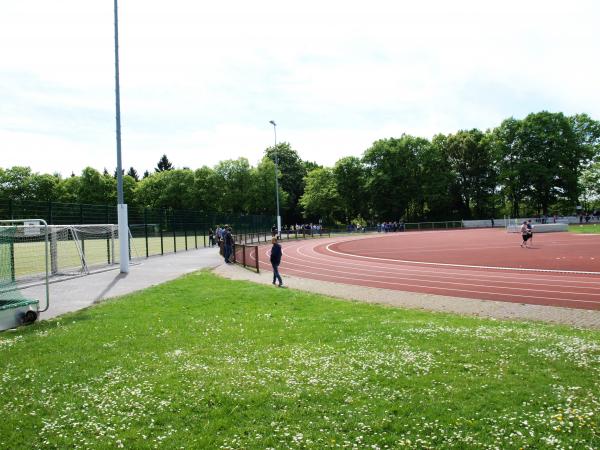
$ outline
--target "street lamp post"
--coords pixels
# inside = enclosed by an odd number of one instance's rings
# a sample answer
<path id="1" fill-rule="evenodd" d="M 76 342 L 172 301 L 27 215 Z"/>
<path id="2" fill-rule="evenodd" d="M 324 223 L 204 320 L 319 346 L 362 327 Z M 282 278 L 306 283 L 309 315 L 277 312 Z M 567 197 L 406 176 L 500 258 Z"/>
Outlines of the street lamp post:
<path id="1" fill-rule="evenodd" d="M 276 122 L 272 120 L 268 122 L 273 125 L 274 131 L 274 139 L 275 147 L 274 145 L 275 157 L 275 173 L 276 195 L 277 221 L 277 236 L 281 236 L 281 220 L 279 202 L 279 197 L 278 174 L 278 159 L 277 146 L 276 127 Z"/>
<path id="2" fill-rule="evenodd" d="M 115 60 L 115 89 L 116 111 L 116 129 L 117 151 L 117 194 L 118 230 L 120 254 L 120 273 L 129 273 L 129 236 L 127 206 L 124 202 L 122 169 L 121 156 L 121 132 L 120 109 L 119 63 L 118 42 L 118 9 L 117 0 L 114 0 L 114 38 Z"/>

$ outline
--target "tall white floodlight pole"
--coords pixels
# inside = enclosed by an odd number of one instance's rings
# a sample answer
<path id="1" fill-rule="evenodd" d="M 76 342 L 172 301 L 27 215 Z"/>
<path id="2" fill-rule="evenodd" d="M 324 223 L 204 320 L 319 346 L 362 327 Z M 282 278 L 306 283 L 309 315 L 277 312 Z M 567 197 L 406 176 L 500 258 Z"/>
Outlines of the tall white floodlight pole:
<path id="1" fill-rule="evenodd" d="M 277 145 L 276 128 L 276 124 L 272 119 L 269 123 L 273 125 L 274 129 L 274 141 L 275 145 L 274 149 L 275 153 L 275 173 L 276 195 L 277 221 L 277 232 L 278 230 L 277 236 L 281 236 L 281 220 L 279 204 L 279 200 L 278 171 L 278 158 Z"/>
<path id="2" fill-rule="evenodd" d="M 116 129 L 117 151 L 117 175 L 118 215 L 118 229 L 120 253 L 120 273 L 129 273 L 129 236 L 127 206 L 124 202 L 123 187 L 122 165 L 121 160 L 121 133 L 120 110 L 119 62 L 118 45 L 118 9 L 117 0 L 114 0 L 114 31 L 115 63 L 115 84 L 116 106 Z"/>

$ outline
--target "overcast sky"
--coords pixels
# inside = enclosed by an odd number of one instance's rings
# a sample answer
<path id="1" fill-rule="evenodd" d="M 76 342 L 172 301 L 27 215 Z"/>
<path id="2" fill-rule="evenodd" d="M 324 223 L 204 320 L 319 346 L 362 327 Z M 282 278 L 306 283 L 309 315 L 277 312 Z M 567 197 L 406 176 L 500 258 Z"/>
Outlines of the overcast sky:
<path id="1" fill-rule="evenodd" d="M 123 168 L 152 171 L 163 152 L 178 167 L 194 168 L 244 156 L 255 166 L 275 138 L 269 120 L 277 121 L 277 140 L 290 142 L 301 158 L 330 166 L 343 156 L 360 155 L 376 140 L 406 133 L 431 138 L 436 132 L 451 133 L 461 129 L 495 127 L 506 117 L 522 118 L 530 112 L 546 110 L 570 114 L 585 112 L 600 120 L 600 1 L 397 1 L 304 0 L 300 2 L 268 1 L 119 0 Z M 23 164 L 38 172 L 80 173 L 85 166 L 113 171 L 116 165 L 113 0 L 2 0 L 0 7 L 0 168 Z"/>

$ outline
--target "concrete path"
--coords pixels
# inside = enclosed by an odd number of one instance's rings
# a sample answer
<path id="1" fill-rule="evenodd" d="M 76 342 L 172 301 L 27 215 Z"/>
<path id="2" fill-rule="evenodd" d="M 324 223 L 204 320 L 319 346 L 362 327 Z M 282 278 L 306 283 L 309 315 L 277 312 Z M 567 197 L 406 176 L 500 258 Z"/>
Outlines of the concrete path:
<path id="1" fill-rule="evenodd" d="M 61 281 L 50 284 L 50 306 L 49 310 L 40 314 L 40 320 L 47 319 L 88 307 L 102 300 L 123 295 L 171 280 L 191 272 L 206 268 L 213 268 L 223 263 L 223 259 L 218 253 L 217 247 L 180 252 L 159 256 L 154 256 L 132 265 L 128 274 L 121 274 L 118 268 Z M 45 288 L 42 284 L 21 290 L 26 297 L 40 299 L 40 308 L 45 306 Z"/>

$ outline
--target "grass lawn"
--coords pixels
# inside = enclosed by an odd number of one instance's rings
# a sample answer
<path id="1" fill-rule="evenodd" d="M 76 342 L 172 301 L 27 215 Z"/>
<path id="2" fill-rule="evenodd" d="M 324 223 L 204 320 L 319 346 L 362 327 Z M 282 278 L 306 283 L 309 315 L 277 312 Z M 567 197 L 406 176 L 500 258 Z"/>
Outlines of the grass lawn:
<path id="1" fill-rule="evenodd" d="M 593 233 L 600 234 L 600 223 L 594 223 L 592 224 L 585 224 L 579 225 L 575 224 L 569 225 L 569 230 L 570 232 L 579 233 Z"/>
<path id="2" fill-rule="evenodd" d="M 600 448 L 600 332 L 539 324 L 485 320 L 342 301 L 296 291 L 224 280 L 204 271 L 55 320 L 0 334 L 0 448 L 243 448 L 247 449 L 284 448 L 515 448 Z"/>
<path id="3" fill-rule="evenodd" d="M 19 242 L 14 245 L 15 274 L 17 279 L 35 276 L 42 276 L 45 272 L 45 242 Z M 108 265 L 113 258 L 112 252 L 114 252 L 114 260 L 118 262 L 120 254 L 119 240 L 115 238 L 114 247 L 104 239 L 87 239 L 83 242 L 85 255 L 89 267 Z M 57 242 L 57 267 L 59 272 L 78 272 L 81 267 L 81 261 L 75 244 L 72 240 Z M 186 250 L 186 236 L 178 235 L 174 238 L 172 234 L 165 234 L 162 241 L 162 253 L 169 253 Z M 142 237 L 134 237 L 130 242 L 132 258 L 146 258 L 146 239 Z M 151 236 L 148 239 L 148 252 L 149 256 L 161 254 L 161 237 Z M 187 248 L 191 249 L 204 247 L 204 238 L 201 234 L 196 237 L 190 234 L 187 238 Z"/>

